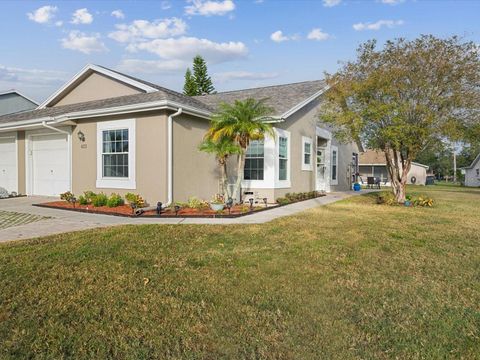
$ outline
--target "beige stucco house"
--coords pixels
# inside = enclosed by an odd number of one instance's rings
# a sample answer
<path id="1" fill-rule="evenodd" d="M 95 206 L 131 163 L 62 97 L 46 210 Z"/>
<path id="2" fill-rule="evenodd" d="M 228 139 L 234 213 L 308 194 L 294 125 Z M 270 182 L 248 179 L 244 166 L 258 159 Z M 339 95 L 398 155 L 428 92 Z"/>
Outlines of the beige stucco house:
<path id="1" fill-rule="evenodd" d="M 196 97 L 189 97 L 157 85 L 96 65 L 88 65 L 34 110 L 0 117 L 0 185 L 8 190 L 33 195 L 57 196 L 68 189 L 78 195 L 87 190 L 108 193 L 138 192 L 151 204 L 185 200 L 192 196 L 208 199 L 219 191 L 218 170 L 214 156 L 198 151 L 198 146 L 209 126 L 209 118 L 220 102 L 229 102 L 250 97 L 264 99 L 276 111 L 273 117 L 275 137 L 252 143 L 248 151 L 242 188 L 245 195 L 260 198 L 266 197 L 271 202 L 288 192 L 319 190 L 331 191 L 349 189 L 358 169 L 358 147 L 354 144 L 341 144 L 334 137 L 330 129 L 318 122 L 319 105 L 327 88 L 322 80 L 228 92 Z"/>
<path id="2" fill-rule="evenodd" d="M 364 183 L 367 182 L 367 177 L 372 177 L 379 178 L 381 183 L 390 185 L 390 177 L 386 165 L 387 161 L 384 152 L 369 149 L 360 153 L 359 170 L 360 181 Z M 416 162 L 412 162 L 410 170 L 407 176 L 407 184 L 426 185 L 427 171 L 430 167 Z M 399 168 L 402 168 L 401 164 Z"/>

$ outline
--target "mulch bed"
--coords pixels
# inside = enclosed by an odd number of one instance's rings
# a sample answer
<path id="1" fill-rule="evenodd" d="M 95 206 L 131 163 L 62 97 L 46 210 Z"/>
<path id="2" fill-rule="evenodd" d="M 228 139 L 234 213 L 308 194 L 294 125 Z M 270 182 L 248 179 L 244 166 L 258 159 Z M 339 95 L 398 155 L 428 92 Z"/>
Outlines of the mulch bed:
<path id="1" fill-rule="evenodd" d="M 288 205 L 295 203 L 312 199 L 313 198 L 289 202 L 288 204 L 271 204 L 267 206 L 254 206 L 251 210 L 249 205 L 236 205 L 231 208 L 229 212 L 226 208 L 220 212 L 215 212 L 209 208 L 203 209 L 181 208 L 176 215 L 174 210 L 169 208 L 162 211 L 161 215 L 157 215 L 156 210 L 148 210 L 139 215 L 134 215 L 132 209 L 129 205 L 124 205 L 112 208 L 105 206 L 99 207 L 95 207 L 91 205 L 81 205 L 77 203 L 73 206 L 72 204 L 65 201 L 57 201 L 32 205 L 34 206 L 87 213 L 108 215 L 128 217 L 168 218 L 232 218 L 239 217 Z M 317 197 L 322 197 L 326 194 L 321 194 Z"/>

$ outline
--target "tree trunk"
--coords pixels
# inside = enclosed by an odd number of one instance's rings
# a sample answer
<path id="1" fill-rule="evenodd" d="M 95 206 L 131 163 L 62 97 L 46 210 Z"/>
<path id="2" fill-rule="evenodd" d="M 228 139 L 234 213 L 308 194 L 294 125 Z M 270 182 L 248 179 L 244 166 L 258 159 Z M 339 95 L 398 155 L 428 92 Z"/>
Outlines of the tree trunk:
<path id="1" fill-rule="evenodd" d="M 226 159 L 220 163 L 221 171 L 221 178 L 222 194 L 225 200 L 226 200 L 231 196 L 230 193 L 228 185 L 227 165 L 227 163 Z"/>
<path id="2" fill-rule="evenodd" d="M 408 178 L 408 173 L 411 167 L 411 160 L 409 159 L 402 161 L 403 165 L 400 170 L 400 162 L 398 158 L 398 154 L 394 151 L 393 152 L 388 148 L 384 150 L 387 163 L 387 169 L 389 173 L 392 188 L 395 198 L 398 203 L 404 203 L 406 199 L 406 186 Z"/>
<path id="3" fill-rule="evenodd" d="M 237 200 L 237 202 L 240 201 L 239 193 L 240 191 L 241 183 L 243 179 L 245 162 L 245 151 L 242 151 L 237 157 L 237 177 L 234 189 L 232 196 L 233 199 Z"/>

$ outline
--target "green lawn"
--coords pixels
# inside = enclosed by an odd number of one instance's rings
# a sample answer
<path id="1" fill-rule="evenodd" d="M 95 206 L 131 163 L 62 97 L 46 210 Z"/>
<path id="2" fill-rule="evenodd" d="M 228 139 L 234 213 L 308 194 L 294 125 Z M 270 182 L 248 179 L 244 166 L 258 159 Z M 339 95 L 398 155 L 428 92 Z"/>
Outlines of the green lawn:
<path id="1" fill-rule="evenodd" d="M 149 358 L 228 359 L 409 359 L 480 358 L 480 189 L 435 186 L 428 188 L 415 188 L 435 198 L 437 205 L 433 209 L 376 206 L 373 195 L 358 197 L 262 225 L 245 226 L 144 225 L 95 230 L 0 245 L 0 358 L 145 359 Z"/>

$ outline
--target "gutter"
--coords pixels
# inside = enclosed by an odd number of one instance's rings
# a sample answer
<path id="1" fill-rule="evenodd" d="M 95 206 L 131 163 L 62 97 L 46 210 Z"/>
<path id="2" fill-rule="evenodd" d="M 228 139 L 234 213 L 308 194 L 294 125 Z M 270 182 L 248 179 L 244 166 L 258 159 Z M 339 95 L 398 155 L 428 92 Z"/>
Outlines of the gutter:
<path id="1" fill-rule="evenodd" d="M 43 121 L 41 125 L 45 128 L 58 132 L 63 134 L 70 135 L 69 132 L 59 129 L 49 125 L 47 125 L 46 121 Z"/>

